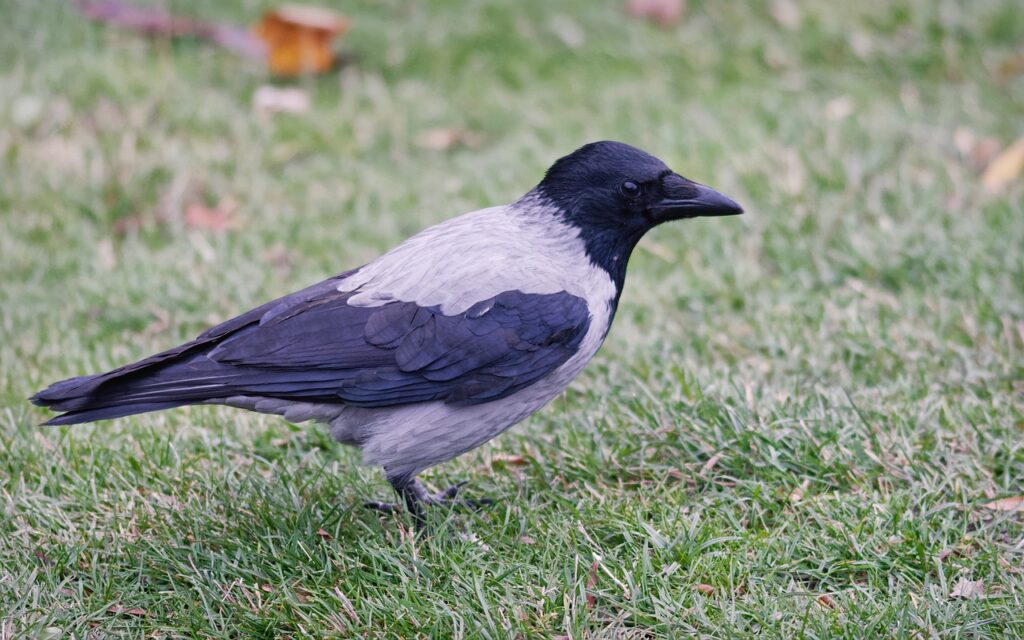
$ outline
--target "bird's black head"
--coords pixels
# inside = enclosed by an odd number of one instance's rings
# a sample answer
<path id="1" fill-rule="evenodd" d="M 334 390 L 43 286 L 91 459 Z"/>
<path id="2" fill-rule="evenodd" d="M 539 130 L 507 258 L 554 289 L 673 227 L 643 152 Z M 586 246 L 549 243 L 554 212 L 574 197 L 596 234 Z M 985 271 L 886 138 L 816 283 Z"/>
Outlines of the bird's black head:
<path id="1" fill-rule="evenodd" d="M 694 217 L 742 214 L 742 208 L 732 200 L 710 188 L 691 181 L 675 173 L 660 160 L 643 151 L 623 143 L 604 141 L 588 144 L 555 162 L 535 191 L 557 208 L 565 221 L 579 228 L 591 260 L 608 271 L 621 289 L 630 253 L 644 233 L 663 222 Z"/>

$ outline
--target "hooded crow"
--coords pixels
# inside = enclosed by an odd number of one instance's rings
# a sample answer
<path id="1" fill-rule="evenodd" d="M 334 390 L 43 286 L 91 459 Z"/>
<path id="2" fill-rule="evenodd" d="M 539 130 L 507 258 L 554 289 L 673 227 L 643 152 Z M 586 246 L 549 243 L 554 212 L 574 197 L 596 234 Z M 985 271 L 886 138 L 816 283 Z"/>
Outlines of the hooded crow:
<path id="1" fill-rule="evenodd" d="M 44 424 L 61 425 L 89 422 L 193 404 L 219 404 L 279 415 L 292 422 L 312 420 L 326 423 L 337 441 L 361 448 L 365 463 L 379 465 L 419 526 L 423 523 L 423 504 L 454 501 L 458 486 L 430 495 L 416 479 L 417 473 L 478 447 L 527 417 L 561 393 L 598 351 L 609 330 L 620 297 L 631 252 L 645 232 L 668 220 L 741 214 L 738 204 L 712 189 L 679 176 L 657 158 L 619 141 L 590 143 L 555 162 L 538 185 L 514 203 L 471 212 L 426 229 L 370 263 L 265 304 L 210 329 L 190 342 L 112 371 L 59 381 L 31 398 L 33 403 L 62 413 Z"/>

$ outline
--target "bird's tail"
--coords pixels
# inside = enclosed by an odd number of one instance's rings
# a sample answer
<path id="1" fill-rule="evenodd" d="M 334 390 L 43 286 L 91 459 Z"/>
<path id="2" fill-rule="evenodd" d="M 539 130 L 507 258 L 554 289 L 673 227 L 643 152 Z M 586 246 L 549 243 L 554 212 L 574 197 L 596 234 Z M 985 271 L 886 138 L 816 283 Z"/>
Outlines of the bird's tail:
<path id="1" fill-rule="evenodd" d="M 193 344 L 188 344 L 105 373 L 72 378 L 55 383 L 30 398 L 33 404 L 65 413 L 42 423 L 46 425 L 68 425 L 120 417 L 176 407 L 205 401 L 223 394 L 219 384 L 213 383 L 211 377 L 204 378 L 210 363 L 199 354 L 191 353 Z"/>

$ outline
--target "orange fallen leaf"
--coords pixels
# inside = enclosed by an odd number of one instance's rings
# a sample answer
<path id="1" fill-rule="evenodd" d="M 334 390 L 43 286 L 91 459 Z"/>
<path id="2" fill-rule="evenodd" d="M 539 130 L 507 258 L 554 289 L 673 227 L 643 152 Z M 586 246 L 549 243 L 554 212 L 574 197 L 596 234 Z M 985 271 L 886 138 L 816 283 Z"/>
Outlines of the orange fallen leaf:
<path id="1" fill-rule="evenodd" d="M 835 604 L 831 597 L 827 594 L 821 594 L 817 599 L 818 603 L 827 608 L 832 609 L 836 608 Z"/>
<path id="2" fill-rule="evenodd" d="M 107 612 L 118 615 L 123 615 L 139 617 L 144 617 L 148 615 L 148 611 L 137 607 L 131 608 L 127 608 L 120 605 L 112 605 L 107 608 Z"/>
<path id="3" fill-rule="evenodd" d="M 694 586 L 694 589 L 706 596 L 710 596 L 713 595 L 715 590 L 713 586 L 705 583 L 699 583 Z"/>
<path id="4" fill-rule="evenodd" d="M 331 45 L 332 39 L 348 30 L 349 21 L 344 17 L 328 9 L 307 5 L 289 4 L 269 12 L 263 18 L 253 29 L 254 33 L 267 44 L 268 52 L 268 63 L 272 72 L 282 75 L 300 75 L 306 73 L 321 73 L 329 70 L 335 61 Z"/>
<path id="5" fill-rule="evenodd" d="M 986 509 L 1009 512 L 1024 511 L 1024 496 L 1015 496 L 995 500 L 981 505 Z"/>
<path id="6" fill-rule="evenodd" d="M 982 184 L 990 192 L 999 192 L 1019 176 L 1024 167 L 1024 137 L 1021 137 L 991 161 L 982 176 Z"/>
<path id="7" fill-rule="evenodd" d="M 647 19 L 663 27 L 670 27 L 677 23 L 682 17 L 686 9 L 686 0 L 627 0 L 627 10 L 632 16 Z"/>

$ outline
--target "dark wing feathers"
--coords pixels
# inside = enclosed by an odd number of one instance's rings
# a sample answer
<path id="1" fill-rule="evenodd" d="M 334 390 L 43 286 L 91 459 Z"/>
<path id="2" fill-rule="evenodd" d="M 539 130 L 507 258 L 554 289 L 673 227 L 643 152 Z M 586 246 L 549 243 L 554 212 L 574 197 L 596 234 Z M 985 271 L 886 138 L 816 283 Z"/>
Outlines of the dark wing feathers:
<path id="1" fill-rule="evenodd" d="M 303 302 L 301 307 L 262 323 L 257 329 L 226 339 L 207 355 L 210 361 L 237 368 L 241 378 L 232 384 L 234 394 L 243 394 L 248 387 L 271 383 L 276 393 L 290 397 L 340 401 L 361 406 L 384 406 L 429 400 L 468 402 L 505 396 L 553 370 L 572 356 L 589 327 L 589 313 L 584 300 L 566 293 L 530 294 L 510 290 L 487 301 L 489 308 L 482 313 L 478 305 L 462 314 L 447 316 L 435 307 L 423 308 L 412 302 L 392 302 L 377 308 L 347 305 L 349 294 L 335 292 Z M 289 392 L 275 385 L 285 377 L 295 387 Z M 301 383 L 307 378 L 315 378 L 308 389 Z M 324 398 L 322 388 L 329 388 L 332 393 Z M 502 387 L 496 394 L 490 392 L 495 385 Z"/>
<path id="2" fill-rule="evenodd" d="M 347 274 L 342 275 L 275 301 L 207 330 L 194 341 L 108 373 L 61 381 L 33 397 L 35 403 L 68 413 L 49 421 L 54 424 L 75 423 L 243 395 L 310 401 L 336 402 L 365 407 L 382 407 L 435 400 L 469 404 L 499 399 L 527 386 L 566 362 L 575 352 L 589 327 L 590 317 L 585 300 L 567 293 L 537 294 L 508 291 L 478 303 L 459 315 L 445 315 L 436 307 L 421 307 L 414 303 L 395 301 L 374 308 L 349 305 L 350 293 L 338 292 L 337 285 Z"/>

